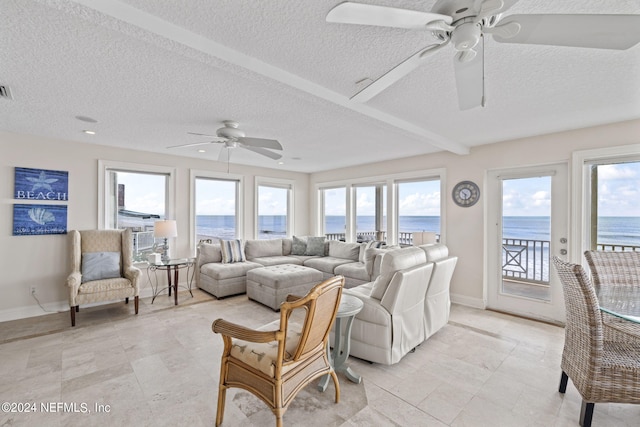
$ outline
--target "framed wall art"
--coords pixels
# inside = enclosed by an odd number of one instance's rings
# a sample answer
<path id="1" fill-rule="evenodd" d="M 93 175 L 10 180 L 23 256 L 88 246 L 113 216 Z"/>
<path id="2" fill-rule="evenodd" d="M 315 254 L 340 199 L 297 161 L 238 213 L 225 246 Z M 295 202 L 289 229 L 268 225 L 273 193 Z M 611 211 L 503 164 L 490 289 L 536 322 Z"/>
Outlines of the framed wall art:
<path id="1" fill-rule="evenodd" d="M 13 217 L 13 236 L 34 235 L 42 235 L 63 234 L 67 234 L 67 205 L 24 204 L 14 204 Z"/>
<path id="2" fill-rule="evenodd" d="M 62 171 L 16 167 L 15 170 L 15 182 L 14 199 L 18 199 L 28 201 L 68 201 L 68 171 Z"/>

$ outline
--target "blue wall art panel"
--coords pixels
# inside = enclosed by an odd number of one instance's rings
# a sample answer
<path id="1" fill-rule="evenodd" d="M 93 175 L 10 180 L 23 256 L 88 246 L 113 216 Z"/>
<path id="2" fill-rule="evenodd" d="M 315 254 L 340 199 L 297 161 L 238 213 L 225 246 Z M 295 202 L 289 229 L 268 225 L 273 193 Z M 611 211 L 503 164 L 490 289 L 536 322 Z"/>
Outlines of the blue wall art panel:
<path id="1" fill-rule="evenodd" d="M 68 201 L 68 172 L 64 171 L 25 168 L 15 167 L 15 187 L 14 198 L 25 200 L 64 201 Z"/>
<path id="2" fill-rule="evenodd" d="M 17 204 L 14 204 L 14 214 L 13 236 L 28 235 L 66 234 L 67 230 L 67 205 Z"/>

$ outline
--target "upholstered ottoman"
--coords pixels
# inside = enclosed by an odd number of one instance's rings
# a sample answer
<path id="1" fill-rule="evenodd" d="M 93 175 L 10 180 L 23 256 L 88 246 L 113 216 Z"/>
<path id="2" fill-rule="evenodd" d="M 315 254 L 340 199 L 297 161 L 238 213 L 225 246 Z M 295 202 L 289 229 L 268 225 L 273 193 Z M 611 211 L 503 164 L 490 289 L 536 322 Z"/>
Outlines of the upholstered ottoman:
<path id="1" fill-rule="evenodd" d="M 319 271 L 305 266 L 290 264 L 283 264 L 254 269 L 246 272 L 246 291 L 248 298 L 254 300 L 270 307 L 275 310 L 279 310 L 279 306 L 286 298 L 289 294 L 300 296 L 304 296 L 317 284 L 323 281 L 323 274 Z"/>

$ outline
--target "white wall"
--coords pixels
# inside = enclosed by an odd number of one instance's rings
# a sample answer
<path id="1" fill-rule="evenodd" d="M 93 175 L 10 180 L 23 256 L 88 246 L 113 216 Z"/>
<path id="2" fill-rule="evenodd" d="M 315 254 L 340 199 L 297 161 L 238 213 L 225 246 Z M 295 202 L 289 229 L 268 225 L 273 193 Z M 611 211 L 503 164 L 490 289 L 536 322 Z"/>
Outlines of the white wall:
<path id="1" fill-rule="evenodd" d="M 446 168 L 446 190 L 445 225 L 446 243 L 449 247 L 450 253 L 459 257 L 458 263 L 452 282 L 451 293 L 454 301 L 469 305 L 484 307 L 484 292 L 483 288 L 485 239 L 484 230 L 486 194 L 484 182 L 487 170 L 564 162 L 570 163 L 573 151 L 636 144 L 640 143 L 640 120 L 626 122 L 486 145 L 473 148 L 469 155 L 461 156 L 449 153 L 441 153 L 329 171 L 311 174 L 311 188 L 321 183 L 439 168 Z M 481 187 L 481 201 L 472 207 L 462 208 L 454 204 L 450 195 L 454 185 L 461 180 L 472 180 Z M 316 198 L 312 196 L 310 212 L 316 212 Z M 313 231 L 317 227 L 314 216 L 311 226 Z"/>
<path id="2" fill-rule="evenodd" d="M 175 167 L 177 171 L 176 180 L 176 219 L 179 226 L 176 253 L 180 257 L 191 256 L 193 249 L 189 244 L 190 215 L 189 211 L 190 169 L 204 170 L 225 173 L 227 165 L 218 162 L 115 148 L 75 142 L 49 139 L 33 136 L 0 132 L 0 269 L 0 321 L 44 314 L 30 294 L 30 286 L 37 286 L 37 296 L 47 309 L 68 308 L 65 280 L 69 271 L 68 242 L 66 235 L 25 236 L 12 236 L 13 204 L 24 202 L 13 199 L 14 181 L 14 167 L 21 167 L 69 171 L 68 229 L 98 229 L 98 159 L 133 163 Z M 251 167 L 231 164 L 231 173 L 244 175 L 245 238 L 252 238 L 254 228 L 255 176 L 292 180 L 296 181 L 294 197 L 296 217 L 294 234 L 309 234 L 309 175 L 263 168 Z M 142 286 L 148 288 L 147 275 L 143 272 Z"/>

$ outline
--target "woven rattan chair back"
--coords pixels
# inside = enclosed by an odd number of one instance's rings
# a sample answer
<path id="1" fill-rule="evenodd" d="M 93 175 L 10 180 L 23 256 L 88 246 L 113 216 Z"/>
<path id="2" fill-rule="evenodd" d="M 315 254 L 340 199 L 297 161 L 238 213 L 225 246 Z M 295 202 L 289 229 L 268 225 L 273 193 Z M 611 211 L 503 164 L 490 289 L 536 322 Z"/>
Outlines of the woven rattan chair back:
<path id="1" fill-rule="evenodd" d="M 640 286 L 640 252 L 630 251 L 585 251 L 584 255 L 591 271 L 593 283 L 596 288 L 603 285 L 608 286 Z"/>

